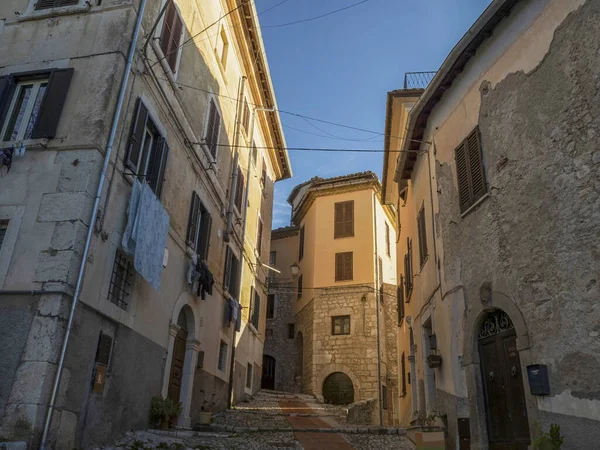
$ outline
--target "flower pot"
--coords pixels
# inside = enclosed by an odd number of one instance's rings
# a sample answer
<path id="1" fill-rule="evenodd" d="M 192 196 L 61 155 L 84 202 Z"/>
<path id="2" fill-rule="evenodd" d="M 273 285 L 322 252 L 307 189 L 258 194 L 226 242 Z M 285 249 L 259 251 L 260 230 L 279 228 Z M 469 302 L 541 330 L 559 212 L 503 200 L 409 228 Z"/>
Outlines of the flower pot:
<path id="1" fill-rule="evenodd" d="M 163 430 L 168 430 L 169 428 L 169 418 L 165 416 L 164 415 L 161 419 L 160 424 L 160 429 Z"/>
<path id="2" fill-rule="evenodd" d="M 202 425 L 208 425 L 211 423 L 212 417 L 212 412 L 200 412 L 199 415 L 199 424 Z"/>
<path id="3" fill-rule="evenodd" d="M 415 440 L 416 450 L 445 450 L 445 440 L 443 431 L 416 431 L 415 434 Z"/>

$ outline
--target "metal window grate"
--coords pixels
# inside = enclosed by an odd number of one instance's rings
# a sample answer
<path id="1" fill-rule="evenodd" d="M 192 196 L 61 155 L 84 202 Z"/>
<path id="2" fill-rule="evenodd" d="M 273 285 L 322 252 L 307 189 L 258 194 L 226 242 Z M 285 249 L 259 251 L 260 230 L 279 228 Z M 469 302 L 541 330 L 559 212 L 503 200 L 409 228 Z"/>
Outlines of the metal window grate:
<path id="1" fill-rule="evenodd" d="M 118 249 L 115 256 L 109 290 L 108 296 L 108 300 L 123 309 L 127 311 L 132 288 L 133 276 L 134 274 L 133 265 L 130 258 Z"/>
<path id="2" fill-rule="evenodd" d="M 409 72 L 405 73 L 404 84 L 404 89 L 426 89 L 434 77 L 437 72 L 433 71 L 427 71 L 425 72 Z"/>

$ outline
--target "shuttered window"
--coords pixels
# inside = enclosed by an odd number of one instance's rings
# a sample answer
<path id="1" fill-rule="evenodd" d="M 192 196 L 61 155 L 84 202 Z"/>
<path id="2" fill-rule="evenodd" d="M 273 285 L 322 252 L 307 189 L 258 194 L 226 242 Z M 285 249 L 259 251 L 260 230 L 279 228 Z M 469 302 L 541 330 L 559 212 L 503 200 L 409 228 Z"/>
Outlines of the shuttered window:
<path id="1" fill-rule="evenodd" d="M 420 267 L 422 268 L 427 259 L 428 253 L 427 242 L 426 229 L 425 214 L 425 210 L 422 206 L 418 215 L 418 231 L 419 247 Z"/>
<path id="2" fill-rule="evenodd" d="M 35 7 L 36 10 L 42 10 L 51 8 L 75 5 L 79 4 L 79 0 L 38 0 Z"/>
<path id="3" fill-rule="evenodd" d="M 235 299 L 237 299 L 239 295 L 238 273 L 239 269 L 239 261 L 229 247 L 226 247 L 225 263 L 223 284 L 223 288 L 228 291 L 231 296 Z"/>
<path id="4" fill-rule="evenodd" d="M 397 288 L 397 304 L 398 322 L 398 326 L 401 326 L 403 319 L 405 315 L 404 300 L 404 278 L 402 274 L 400 277 L 400 282 Z"/>
<path id="5" fill-rule="evenodd" d="M 236 188 L 235 192 L 234 203 L 237 209 L 240 214 L 242 211 L 243 200 L 244 186 L 244 175 L 242 169 L 238 165 L 238 170 Z"/>
<path id="6" fill-rule="evenodd" d="M 391 254 L 390 235 L 390 228 L 387 222 L 385 224 L 385 239 L 386 249 L 386 253 L 389 257 Z"/>
<path id="7" fill-rule="evenodd" d="M 159 40 L 160 47 L 170 68 L 174 74 L 177 70 L 177 64 L 178 56 L 183 30 L 183 23 L 175 5 L 174 2 L 170 2 L 164 17 L 163 26 Z"/>
<path id="8" fill-rule="evenodd" d="M 402 382 L 401 387 L 402 391 L 401 392 L 402 396 L 406 395 L 407 386 L 406 379 L 406 374 L 405 357 L 405 353 L 403 352 L 401 356 L 401 370 Z"/>
<path id="9" fill-rule="evenodd" d="M 465 211 L 487 193 L 487 187 L 481 151 L 479 129 L 476 128 L 458 147 L 455 151 L 456 166 L 460 209 L 461 213 Z"/>
<path id="10" fill-rule="evenodd" d="M 295 324 L 293 323 L 288 323 L 288 339 L 294 339 L 295 335 Z"/>
<path id="11" fill-rule="evenodd" d="M 253 368 L 252 364 L 248 363 L 247 365 L 246 380 L 246 388 L 251 389 L 252 387 L 252 372 Z"/>
<path id="12" fill-rule="evenodd" d="M 267 319 L 271 319 L 275 317 L 275 294 L 268 294 L 267 299 L 267 311 L 266 315 Z"/>
<path id="13" fill-rule="evenodd" d="M 256 167 L 258 153 L 257 146 L 256 148 L 256 144 L 253 140 L 252 145 L 252 162 Z"/>
<path id="14" fill-rule="evenodd" d="M 342 202 L 335 203 L 334 234 L 334 238 L 341 238 L 354 236 L 354 201 L 348 201 Z"/>
<path id="15" fill-rule="evenodd" d="M 407 252 L 404 259 L 404 278 L 405 292 L 406 302 L 410 301 L 410 295 L 412 292 L 413 269 L 412 268 L 412 243 L 410 238 L 407 238 Z"/>
<path id="16" fill-rule="evenodd" d="M 302 296 L 303 290 L 303 282 L 302 275 L 300 275 L 298 279 L 297 286 L 297 297 L 298 301 Z"/>
<path id="17" fill-rule="evenodd" d="M 170 150 L 166 140 L 159 132 L 157 127 L 150 116 L 147 109 L 140 98 L 138 102 L 129 140 L 128 149 L 125 159 L 126 166 L 142 181 L 146 181 L 156 195 L 160 198 L 162 191 L 169 152 Z"/>
<path id="18" fill-rule="evenodd" d="M 258 221 L 257 240 L 256 244 L 256 248 L 258 252 L 259 258 L 262 252 L 262 247 L 263 227 L 263 223 L 260 217 L 259 216 Z"/>
<path id="19" fill-rule="evenodd" d="M 255 288 L 253 288 L 254 298 L 252 309 L 251 319 L 251 323 L 257 331 L 259 326 L 260 312 L 260 304 L 261 300 L 260 296 L 258 292 Z"/>
<path id="20" fill-rule="evenodd" d="M 222 339 L 220 342 L 219 352 L 218 363 L 217 367 L 220 372 L 226 373 L 226 365 L 227 361 L 228 345 Z"/>
<path id="21" fill-rule="evenodd" d="M 341 253 L 335 253 L 335 281 L 347 281 L 353 279 L 353 252 L 345 252 Z"/>
<path id="22" fill-rule="evenodd" d="M 249 135 L 250 131 L 249 129 L 250 125 L 250 109 L 247 100 L 244 99 L 243 111 L 242 116 L 242 123 L 244 130 L 247 135 Z"/>
<path id="23" fill-rule="evenodd" d="M 209 115 L 207 123 L 206 131 L 204 139 L 205 144 L 212 156 L 216 158 L 217 153 L 221 122 L 221 116 L 214 99 L 211 99 L 209 106 Z"/>
<path id="24" fill-rule="evenodd" d="M 299 239 L 299 260 L 300 262 L 303 258 L 304 252 L 305 230 L 304 225 L 303 225 L 300 230 Z"/>
<path id="25" fill-rule="evenodd" d="M 263 188 L 263 190 L 266 186 L 267 170 L 266 162 L 263 158 L 262 169 L 261 180 L 261 184 Z"/>
<path id="26" fill-rule="evenodd" d="M 192 198 L 190 208 L 186 238 L 186 244 L 193 248 L 200 260 L 206 260 L 208 256 L 208 251 L 210 239 L 210 234 L 212 221 L 211 217 L 206 208 L 202 203 L 198 195 L 194 192 L 192 192 Z"/>

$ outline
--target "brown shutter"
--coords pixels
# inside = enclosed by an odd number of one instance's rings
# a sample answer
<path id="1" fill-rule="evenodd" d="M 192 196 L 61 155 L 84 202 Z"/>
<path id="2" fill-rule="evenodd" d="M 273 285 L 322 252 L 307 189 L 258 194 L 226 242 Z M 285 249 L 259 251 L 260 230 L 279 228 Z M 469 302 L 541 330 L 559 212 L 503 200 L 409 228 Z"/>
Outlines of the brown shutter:
<path id="1" fill-rule="evenodd" d="M 345 211 L 345 215 L 344 222 L 345 220 L 345 225 L 344 236 L 354 236 L 354 201 L 349 201 L 351 202 L 346 202 Z"/>
<path id="2" fill-rule="evenodd" d="M 167 56 L 168 63 L 173 73 L 177 72 L 177 60 L 179 52 L 179 48 L 183 29 L 183 23 L 177 11 L 175 14 L 173 27 L 172 29 L 170 45 L 168 57 Z"/>
<path id="3" fill-rule="evenodd" d="M 420 264 L 422 267 L 428 255 L 426 231 L 425 211 L 423 207 L 419 212 L 418 221 L 418 228 L 419 246 L 420 260 Z"/>
<path id="4" fill-rule="evenodd" d="M 209 117 L 205 141 L 213 157 L 216 157 L 216 154 L 218 146 L 218 139 L 221 119 L 217 108 L 215 102 L 211 99 L 209 110 Z"/>
<path id="5" fill-rule="evenodd" d="M 465 211 L 471 204 L 471 193 L 469 171 L 466 150 L 466 143 L 463 142 L 456 150 L 456 156 L 455 154 L 458 186 L 459 202 L 461 212 Z"/>
<path id="6" fill-rule="evenodd" d="M 266 182 L 267 174 L 266 163 L 264 159 L 263 158 L 261 181 L 263 188 L 266 188 Z"/>
<path id="7" fill-rule="evenodd" d="M 125 165 L 134 172 L 137 172 L 138 167 L 141 154 L 141 147 L 144 136 L 146 124 L 148 117 L 148 111 L 141 99 L 138 99 L 138 103 L 135 118 L 132 124 L 132 128 L 127 154 L 125 160 Z"/>
<path id="8" fill-rule="evenodd" d="M 200 200 L 197 194 L 193 190 L 192 195 L 192 200 L 191 200 L 186 237 L 186 243 L 195 249 L 197 245 L 196 238 L 198 225 L 198 216 L 200 209 Z"/>
<path id="9" fill-rule="evenodd" d="M 181 36 L 183 28 L 183 24 L 175 6 L 172 1 L 167 8 L 159 42 L 160 47 L 172 72 L 176 73 L 178 52 Z"/>
<path id="10" fill-rule="evenodd" d="M 150 157 L 146 179 L 152 189 L 158 198 L 160 198 L 163 184 L 165 171 L 169 150 L 165 137 L 160 137 L 156 142 L 151 152 Z"/>
<path id="11" fill-rule="evenodd" d="M 232 252 L 231 257 L 231 263 L 230 286 L 229 291 L 234 299 L 238 300 L 239 294 L 239 261 Z"/>
<path id="12" fill-rule="evenodd" d="M 15 87 L 15 81 L 14 77 L 10 75 L 0 77 L 0 129 L 2 128 L 11 103 L 12 97 L 14 93 Z"/>
<path id="13" fill-rule="evenodd" d="M 65 102 L 74 71 L 74 69 L 71 68 L 67 69 L 52 70 L 36 122 L 32 134 L 32 139 L 47 138 L 54 138 Z"/>
<path id="14" fill-rule="evenodd" d="M 344 212 L 343 203 L 335 203 L 334 208 L 335 208 L 334 213 L 334 238 L 338 238 L 343 236 L 343 218 Z"/>
<path id="15" fill-rule="evenodd" d="M 471 181 L 471 187 L 473 199 L 471 200 L 474 202 L 483 196 L 487 191 L 482 159 L 479 133 L 477 127 L 467 139 L 467 144 L 469 165 Z"/>
<path id="16" fill-rule="evenodd" d="M 258 227 L 257 240 L 256 247 L 260 258 L 261 253 L 262 245 L 262 244 L 263 224 L 261 219 L 259 217 L 258 222 Z"/>
<path id="17" fill-rule="evenodd" d="M 201 261 L 202 260 L 207 260 L 210 243 L 210 235 L 212 223 L 212 219 L 210 215 L 206 209 L 201 205 L 201 216 L 200 229 L 196 251 Z"/>
<path id="18" fill-rule="evenodd" d="M 353 278 L 353 253 L 351 252 L 347 252 L 349 253 L 346 253 L 344 266 L 345 270 L 345 280 L 352 280 Z"/>
<path id="19" fill-rule="evenodd" d="M 239 213 L 242 213 L 243 198 L 244 188 L 244 175 L 242 169 L 238 166 L 238 174 L 236 186 L 235 197 L 234 202 L 237 208 Z"/>
<path id="20" fill-rule="evenodd" d="M 232 257 L 232 253 L 228 245 L 226 248 L 225 261 L 224 270 L 223 285 L 223 289 L 229 289 L 230 284 L 231 262 Z"/>
<path id="21" fill-rule="evenodd" d="M 341 253 L 336 253 L 335 256 L 335 281 L 341 281 L 343 278 L 343 254 Z"/>
<path id="22" fill-rule="evenodd" d="M 304 226 L 303 225 L 300 230 L 299 245 L 299 261 L 301 261 L 303 257 L 304 253 L 305 230 Z"/>
<path id="23" fill-rule="evenodd" d="M 397 302 L 398 322 L 398 327 L 399 325 L 400 327 L 404 317 L 404 295 L 403 276 L 401 275 L 400 279 L 400 283 L 397 287 Z"/>

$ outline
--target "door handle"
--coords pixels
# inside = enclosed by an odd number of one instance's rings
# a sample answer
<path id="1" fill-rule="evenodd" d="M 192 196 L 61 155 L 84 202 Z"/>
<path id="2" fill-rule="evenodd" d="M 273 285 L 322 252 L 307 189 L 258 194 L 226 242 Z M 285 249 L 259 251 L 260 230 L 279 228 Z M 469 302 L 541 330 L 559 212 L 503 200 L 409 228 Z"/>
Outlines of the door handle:
<path id="1" fill-rule="evenodd" d="M 489 380 L 493 382 L 495 377 L 495 375 L 493 371 L 492 370 L 489 374 Z"/>
<path id="2" fill-rule="evenodd" d="M 517 369 L 516 366 L 513 365 L 511 369 L 511 373 L 512 377 L 516 377 L 517 373 Z"/>

